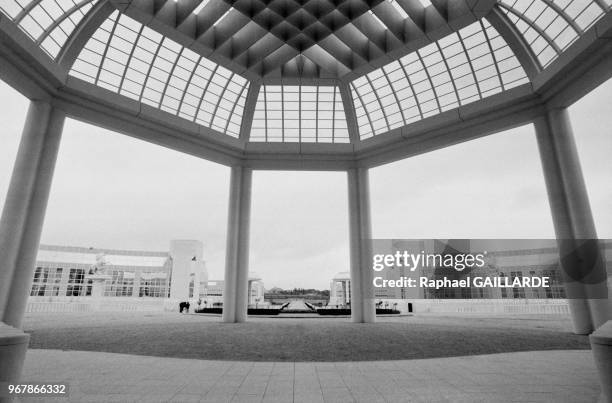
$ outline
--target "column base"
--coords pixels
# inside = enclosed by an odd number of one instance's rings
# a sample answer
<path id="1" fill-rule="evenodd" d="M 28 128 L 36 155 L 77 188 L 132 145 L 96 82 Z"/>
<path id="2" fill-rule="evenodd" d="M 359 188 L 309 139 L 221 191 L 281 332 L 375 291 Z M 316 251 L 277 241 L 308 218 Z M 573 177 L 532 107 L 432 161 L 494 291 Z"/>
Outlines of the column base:
<path id="1" fill-rule="evenodd" d="M 573 329 L 574 334 L 581 335 L 587 335 L 591 334 L 594 330 L 588 303 L 587 299 L 568 299 L 568 304 L 571 317 L 572 321 Z"/>
<path id="2" fill-rule="evenodd" d="M 602 392 L 600 399 L 601 402 L 608 402 L 612 401 L 612 383 L 609 382 L 612 378 L 612 321 L 609 321 L 599 328 L 593 333 L 589 337 L 596 366 L 598 371 Z"/>
<path id="3" fill-rule="evenodd" d="M 236 315 L 230 315 L 226 316 L 222 315 L 222 322 L 225 323 L 243 323 L 247 321 L 246 319 L 248 319 L 245 317 L 240 317 Z"/>
<path id="4" fill-rule="evenodd" d="M 605 299 L 589 299 L 588 302 L 592 320 L 593 322 L 593 327 L 596 329 L 606 324 L 612 317 L 612 301 L 608 298 Z"/>
<path id="5" fill-rule="evenodd" d="M 0 383 L 7 382 L 15 383 L 19 381 L 21 374 L 30 337 L 30 335 L 20 330 L 0 322 Z"/>
<path id="6" fill-rule="evenodd" d="M 376 323 L 376 309 L 374 300 L 369 298 L 366 298 L 364 302 L 363 313 L 363 322 L 366 323 Z"/>

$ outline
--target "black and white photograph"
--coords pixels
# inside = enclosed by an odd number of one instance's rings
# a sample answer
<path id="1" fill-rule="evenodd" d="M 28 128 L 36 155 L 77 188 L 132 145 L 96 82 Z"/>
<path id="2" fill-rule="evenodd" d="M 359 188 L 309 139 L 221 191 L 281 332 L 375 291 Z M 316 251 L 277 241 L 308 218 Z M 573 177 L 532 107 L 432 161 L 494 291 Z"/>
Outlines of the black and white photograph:
<path id="1" fill-rule="evenodd" d="M 612 0 L 0 0 L 0 402 L 53 402 L 462 403 L 519 402 L 612 403 L 612 79 Z"/>

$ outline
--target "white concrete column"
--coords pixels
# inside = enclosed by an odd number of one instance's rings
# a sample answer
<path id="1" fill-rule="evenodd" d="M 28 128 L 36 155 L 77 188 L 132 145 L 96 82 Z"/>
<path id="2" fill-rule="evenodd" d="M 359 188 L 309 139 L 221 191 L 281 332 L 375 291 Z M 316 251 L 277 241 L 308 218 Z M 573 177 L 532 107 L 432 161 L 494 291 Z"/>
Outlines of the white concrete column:
<path id="1" fill-rule="evenodd" d="M 552 109 L 545 115 L 535 121 L 536 134 L 556 235 L 560 249 L 562 244 L 567 245 L 575 244 L 574 240 L 597 239 L 597 235 L 568 113 L 566 109 Z M 588 334 L 610 319 L 610 301 L 606 298 L 569 298 L 569 305 L 575 334 Z M 567 281 L 565 285 L 568 295 L 607 295 L 606 272 L 600 252 L 597 253 L 599 263 L 595 263 L 585 282 Z M 565 271 L 572 268 L 565 267 Z"/>
<path id="2" fill-rule="evenodd" d="M 223 321 L 231 323 L 236 322 L 243 322 L 247 319 L 249 243 L 252 171 L 249 167 L 234 166 L 231 171 L 226 254 L 225 275 L 225 283 L 223 297 Z"/>
<path id="3" fill-rule="evenodd" d="M 368 170 L 364 168 L 353 168 L 348 170 L 349 223 L 350 237 L 350 261 L 351 313 L 352 321 L 358 323 L 374 323 L 376 319 L 373 284 L 373 277 L 371 265 L 371 229 Z"/>
<path id="4" fill-rule="evenodd" d="M 0 223 L 0 288 L 0 309 L 1 321 L 16 328 L 20 328 L 28 300 L 39 243 L 62 132 L 65 115 L 46 102 L 32 101 L 29 108 Z"/>

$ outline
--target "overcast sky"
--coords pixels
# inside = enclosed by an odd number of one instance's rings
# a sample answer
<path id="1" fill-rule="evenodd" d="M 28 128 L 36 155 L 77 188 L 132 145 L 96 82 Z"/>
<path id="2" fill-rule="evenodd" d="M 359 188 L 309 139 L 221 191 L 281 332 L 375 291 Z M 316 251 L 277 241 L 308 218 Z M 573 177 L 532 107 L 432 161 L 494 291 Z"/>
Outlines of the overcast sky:
<path id="1" fill-rule="evenodd" d="M 45 244 L 167 251 L 170 239 L 198 239 L 204 242 L 210 279 L 223 279 L 229 173 L 228 168 L 79 122 L 67 119 L 42 238 Z M 548 238 L 554 235 L 533 129 L 527 126 L 377 168 L 371 171 L 373 235 L 380 238 Z M 267 287 L 298 287 L 327 289 L 334 273 L 348 270 L 348 228 L 346 175 L 342 173 L 298 172 L 266 172 L 254 172 L 250 262 L 251 271 L 259 273 Z M 612 82 L 608 82 L 571 108 L 570 112 L 600 238 L 612 237 Z M 28 100 L 0 81 L 0 114 L 2 121 L 0 156 L 0 201 L 3 205 L 28 104 Z"/>

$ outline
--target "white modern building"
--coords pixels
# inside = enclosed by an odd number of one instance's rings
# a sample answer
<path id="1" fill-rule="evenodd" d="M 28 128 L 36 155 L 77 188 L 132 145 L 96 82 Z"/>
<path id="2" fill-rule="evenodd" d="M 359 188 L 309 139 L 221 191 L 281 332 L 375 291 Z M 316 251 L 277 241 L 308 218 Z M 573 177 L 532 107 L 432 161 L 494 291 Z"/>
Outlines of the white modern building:
<path id="1" fill-rule="evenodd" d="M 43 311 L 48 312 L 102 310 L 136 310 L 161 309 L 176 310 L 179 302 L 186 301 L 204 306 L 223 307 L 224 280 L 209 280 L 206 265 L 203 259 L 203 242 L 192 240 L 172 240 L 169 252 L 123 250 L 64 246 L 41 245 L 38 252 L 27 311 Z M 248 287 L 249 305 L 264 305 L 265 288 L 262 279 L 255 273 L 250 273 Z"/>
<path id="2" fill-rule="evenodd" d="M 351 300 L 350 291 L 350 273 L 346 272 L 338 272 L 332 279 L 330 285 L 330 298 L 328 304 L 330 306 L 343 306 L 345 307 L 349 305 Z"/>
<path id="3" fill-rule="evenodd" d="M 170 252 L 139 251 L 63 246 L 41 245 L 38 251 L 27 310 L 36 311 L 127 309 L 143 309 L 152 307 L 174 309 L 180 301 L 195 300 L 200 292 L 200 283 L 206 283 L 208 277 L 205 263 L 203 259 L 203 245 L 201 241 L 185 240 L 175 240 L 170 242 Z"/>
<path id="4" fill-rule="evenodd" d="M 200 290 L 200 299 L 204 305 L 210 307 L 214 306 L 223 307 L 224 291 L 225 284 L 223 280 L 210 280 L 206 282 L 202 282 Z M 249 273 L 248 292 L 248 305 L 263 306 L 264 302 L 265 287 L 261 278 L 255 273 Z"/>
<path id="5" fill-rule="evenodd" d="M 116 250 L 93 248 L 41 245 L 38 252 L 30 297 L 79 297 L 92 296 L 92 282 L 90 278 L 94 273 L 103 272 L 109 276 L 104 285 L 104 297 L 141 297 L 168 298 L 170 280 L 173 268 L 173 262 L 168 252 L 151 252 Z"/>
<path id="6" fill-rule="evenodd" d="M 202 242 L 193 240 L 174 240 L 170 242 L 170 249 L 169 254 L 172 260 L 172 273 L 169 297 L 174 300 L 185 301 L 198 295 L 201 282 L 208 279 L 205 263 L 203 259 L 203 246 Z"/>

